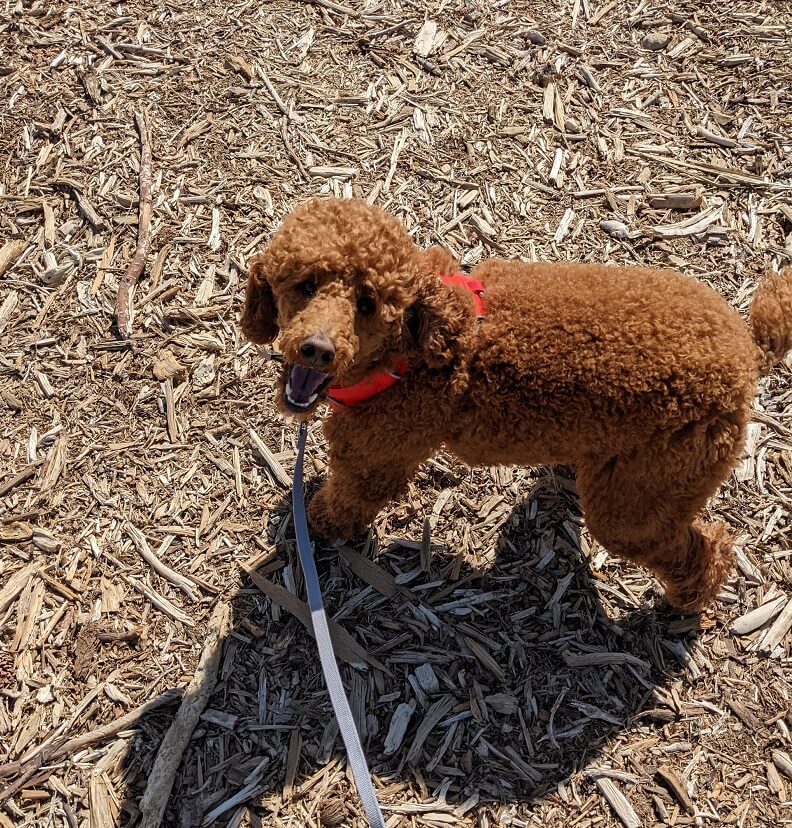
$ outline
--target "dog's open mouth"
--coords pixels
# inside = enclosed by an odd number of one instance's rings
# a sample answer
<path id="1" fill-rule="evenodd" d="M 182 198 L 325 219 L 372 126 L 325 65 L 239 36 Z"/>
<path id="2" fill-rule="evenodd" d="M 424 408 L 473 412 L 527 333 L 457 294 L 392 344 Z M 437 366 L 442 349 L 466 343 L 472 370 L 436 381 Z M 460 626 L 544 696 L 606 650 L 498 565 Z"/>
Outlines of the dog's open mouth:
<path id="1" fill-rule="evenodd" d="M 316 403 L 320 395 L 330 382 L 332 377 L 322 372 L 299 365 L 293 365 L 289 371 L 285 388 L 284 399 L 287 407 L 294 412 L 304 412 Z"/>

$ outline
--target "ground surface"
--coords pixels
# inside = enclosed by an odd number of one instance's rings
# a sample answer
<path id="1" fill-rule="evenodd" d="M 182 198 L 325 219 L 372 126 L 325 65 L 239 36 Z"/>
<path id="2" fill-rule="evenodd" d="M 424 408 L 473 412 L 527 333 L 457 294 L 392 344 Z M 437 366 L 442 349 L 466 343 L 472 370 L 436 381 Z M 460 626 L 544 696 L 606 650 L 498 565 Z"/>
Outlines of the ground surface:
<path id="1" fill-rule="evenodd" d="M 744 312 L 759 275 L 786 262 L 792 250 L 792 13 L 784 2 L 558 2 L 245 2 L 81 3 L 3 1 L 0 19 L 0 771 L 0 826 L 133 825 L 154 755 L 178 705 L 172 702 L 105 737 L 95 731 L 193 676 L 214 602 L 231 601 L 233 622 L 208 710 L 185 751 L 166 825 L 363 826 L 335 731 L 312 641 L 292 614 L 257 588 L 240 565 L 251 561 L 272 596 L 271 583 L 302 595 L 285 488 L 254 444 L 260 439 L 290 473 L 295 432 L 272 412 L 270 382 L 276 368 L 241 339 L 236 323 L 246 263 L 293 204 L 314 193 L 360 194 L 402 216 L 420 243 L 443 242 L 470 264 L 490 255 L 673 265 L 710 283 Z M 569 470 L 464 469 L 442 454 L 425 467 L 406 498 L 381 515 L 365 544 L 318 553 L 325 594 L 337 621 L 353 635 L 369 663 L 343 667 L 390 826 L 790 824 L 790 691 L 792 412 L 789 368 L 781 368 L 762 385 L 746 461 L 710 507 L 739 537 L 740 565 L 714 612 L 700 621 L 664 615 L 654 580 L 593 546 L 580 520 Z M 111 328 L 117 284 L 136 244 L 139 146 L 133 114 L 143 113 L 151 131 L 154 162 L 153 240 L 145 274 L 136 292 L 131 347 L 118 342 Z M 145 546 L 188 582 L 182 590 L 140 557 Z M 153 372 L 167 350 L 183 368 L 162 383 Z M 37 768 L 42 748 L 76 737 L 65 753 Z M 314 428 L 308 475 L 323 469 L 321 434 Z M 393 717 L 413 710 L 406 734 L 385 742 Z M 765 617 L 734 633 L 734 620 L 761 605 Z M 242 800 L 211 813 L 244 788 Z"/>

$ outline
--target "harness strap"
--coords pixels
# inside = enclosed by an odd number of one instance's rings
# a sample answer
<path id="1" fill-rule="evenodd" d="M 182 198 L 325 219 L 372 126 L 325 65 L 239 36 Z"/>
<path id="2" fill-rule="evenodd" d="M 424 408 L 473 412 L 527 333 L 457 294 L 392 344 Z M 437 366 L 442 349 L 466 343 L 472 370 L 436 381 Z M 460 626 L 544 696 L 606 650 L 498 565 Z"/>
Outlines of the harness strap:
<path id="1" fill-rule="evenodd" d="M 482 282 L 463 273 L 458 273 L 440 277 L 442 281 L 446 284 L 464 288 L 470 292 L 477 314 L 478 319 L 484 318 L 485 314 L 485 305 L 483 295 L 485 288 Z"/>
<path id="2" fill-rule="evenodd" d="M 304 451 L 308 426 L 303 422 L 300 426 L 297 455 L 293 481 L 293 510 L 295 531 L 299 556 L 303 572 L 312 624 L 324 676 L 331 702 L 345 747 L 356 788 L 369 824 L 373 828 L 385 828 L 384 818 L 374 789 L 365 755 L 338 669 L 307 526 L 303 478 Z"/>

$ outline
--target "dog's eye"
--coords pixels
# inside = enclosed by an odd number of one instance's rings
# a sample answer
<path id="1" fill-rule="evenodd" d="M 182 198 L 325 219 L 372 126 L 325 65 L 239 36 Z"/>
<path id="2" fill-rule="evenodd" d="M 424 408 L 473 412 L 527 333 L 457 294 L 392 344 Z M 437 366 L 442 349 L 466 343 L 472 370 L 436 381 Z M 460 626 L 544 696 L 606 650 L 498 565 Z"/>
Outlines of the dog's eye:
<path id="1" fill-rule="evenodd" d="M 364 316 L 369 316 L 373 314 L 375 310 L 375 302 L 371 297 L 363 296 L 357 300 L 357 311 Z"/>
<path id="2" fill-rule="evenodd" d="M 309 297 L 314 295 L 316 293 L 317 287 L 315 282 L 311 280 L 307 280 L 302 282 L 297 285 L 297 289 L 304 295 Z"/>

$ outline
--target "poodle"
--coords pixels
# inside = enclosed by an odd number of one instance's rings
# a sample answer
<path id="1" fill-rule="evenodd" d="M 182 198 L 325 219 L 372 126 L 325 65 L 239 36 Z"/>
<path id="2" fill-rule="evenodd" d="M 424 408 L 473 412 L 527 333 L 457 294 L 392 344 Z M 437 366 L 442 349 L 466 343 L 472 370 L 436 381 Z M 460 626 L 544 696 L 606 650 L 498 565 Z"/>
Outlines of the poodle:
<path id="1" fill-rule="evenodd" d="M 251 261 L 241 327 L 252 342 L 271 343 L 279 333 L 284 365 L 278 396 L 280 410 L 304 420 L 325 400 L 334 408 L 323 424 L 328 446 L 330 474 L 309 503 L 309 521 L 315 534 L 326 539 L 349 539 L 364 530 L 387 502 L 401 494 L 421 463 L 443 444 L 467 465 L 524 464 L 567 464 L 575 466 L 584 519 L 592 536 L 609 551 L 649 568 L 665 586 L 666 600 L 680 612 L 699 612 L 715 598 L 733 563 L 732 543 L 723 524 L 702 522 L 698 514 L 738 461 L 758 379 L 792 348 L 792 268 L 762 280 L 751 305 L 749 325 L 712 288 L 672 270 L 582 264 L 487 260 L 465 277 L 451 254 L 440 248 L 419 249 L 396 217 L 359 199 L 312 199 L 289 214 L 267 248 Z"/>

